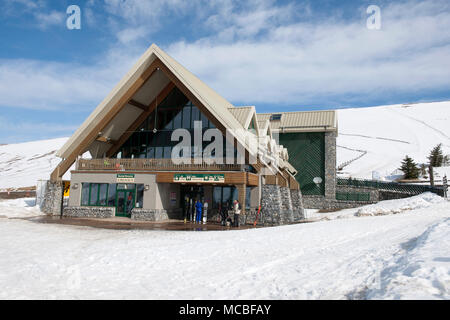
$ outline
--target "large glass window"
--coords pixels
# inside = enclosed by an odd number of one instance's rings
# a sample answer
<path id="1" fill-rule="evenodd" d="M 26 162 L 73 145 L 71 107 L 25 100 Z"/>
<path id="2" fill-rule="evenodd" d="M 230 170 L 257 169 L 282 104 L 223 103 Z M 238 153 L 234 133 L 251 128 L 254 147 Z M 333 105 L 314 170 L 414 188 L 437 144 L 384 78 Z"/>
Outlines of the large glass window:
<path id="1" fill-rule="evenodd" d="M 133 134 L 129 138 L 117 152 L 115 157 L 128 158 L 154 158 L 158 159 L 171 157 L 171 148 L 179 142 L 177 141 L 171 141 L 173 130 L 180 128 L 190 130 L 192 139 L 191 146 L 194 147 L 194 137 L 193 133 L 194 127 L 194 121 L 201 121 L 201 126 L 203 131 L 215 127 L 211 121 L 201 112 L 199 108 L 191 103 L 178 88 L 174 88 L 169 94 L 157 107 Z M 226 145 L 224 136 L 223 147 Z"/>
<path id="2" fill-rule="evenodd" d="M 216 186 L 213 190 L 213 202 L 212 207 L 215 208 L 219 208 L 219 204 L 223 210 L 223 208 L 226 208 L 231 209 L 234 200 L 238 200 L 238 191 L 236 187 L 232 186 L 228 186 L 220 187 Z"/>
<path id="3" fill-rule="evenodd" d="M 116 206 L 116 198 L 117 190 L 135 190 L 136 186 L 135 184 L 122 184 L 90 183 L 82 183 L 81 202 L 81 206 L 107 206 L 112 207 Z M 136 200 L 140 207 L 144 206 L 143 205 L 143 197 L 144 185 L 140 184 L 141 185 L 137 185 L 136 194 Z"/>

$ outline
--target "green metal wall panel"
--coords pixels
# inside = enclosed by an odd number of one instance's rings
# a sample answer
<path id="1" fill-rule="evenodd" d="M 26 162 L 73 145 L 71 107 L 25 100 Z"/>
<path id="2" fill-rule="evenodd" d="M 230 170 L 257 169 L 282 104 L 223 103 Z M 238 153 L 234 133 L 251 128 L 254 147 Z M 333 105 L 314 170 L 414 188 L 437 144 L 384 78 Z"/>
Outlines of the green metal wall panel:
<path id="1" fill-rule="evenodd" d="M 325 133 L 280 133 L 279 138 L 280 144 L 288 149 L 289 157 L 289 162 L 295 167 L 298 172 L 295 178 L 299 183 L 303 195 L 324 195 L 325 187 Z M 316 177 L 321 177 L 323 182 L 319 185 L 317 185 L 312 181 Z"/>

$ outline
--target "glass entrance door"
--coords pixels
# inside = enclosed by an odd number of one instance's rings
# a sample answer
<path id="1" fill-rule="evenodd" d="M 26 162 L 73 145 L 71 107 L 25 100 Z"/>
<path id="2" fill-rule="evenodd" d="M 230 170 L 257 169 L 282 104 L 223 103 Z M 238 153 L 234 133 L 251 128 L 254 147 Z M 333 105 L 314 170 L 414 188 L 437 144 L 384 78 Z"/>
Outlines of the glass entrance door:
<path id="1" fill-rule="evenodd" d="M 116 211 L 116 216 L 131 217 L 131 212 L 132 210 L 135 206 L 135 187 L 131 189 L 121 190 L 117 189 Z"/>

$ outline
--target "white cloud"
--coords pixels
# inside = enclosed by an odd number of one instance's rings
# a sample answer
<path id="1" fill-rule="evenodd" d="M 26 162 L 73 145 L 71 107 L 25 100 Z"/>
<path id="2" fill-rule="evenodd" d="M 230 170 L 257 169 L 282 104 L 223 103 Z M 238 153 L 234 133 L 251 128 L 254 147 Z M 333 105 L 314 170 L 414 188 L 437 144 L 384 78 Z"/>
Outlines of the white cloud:
<path id="1" fill-rule="evenodd" d="M 34 14 L 38 27 L 44 30 L 51 26 L 57 25 L 64 26 L 64 23 L 66 15 L 64 13 L 56 11 L 52 11 L 48 13 L 40 12 L 35 12 Z"/>
<path id="2" fill-rule="evenodd" d="M 382 31 L 367 30 L 364 19 L 351 22 L 334 17 L 319 22 L 291 23 L 280 25 L 273 23 L 271 28 L 260 37 L 253 38 L 251 30 L 247 33 L 251 36 L 225 43 L 223 33 L 203 38 L 193 42 L 180 41 L 169 46 L 168 52 L 228 99 L 245 103 L 264 103 L 309 104 L 326 100 L 334 104 L 344 104 L 356 98 L 360 100 L 396 93 L 416 94 L 426 90 L 448 90 L 450 85 L 450 11 L 446 1 L 412 1 L 390 5 L 382 9 Z M 255 12 L 251 15 L 265 17 L 264 12 L 271 12 L 276 15 L 284 11 L 264 9 L 262 13 Z M 238 22 L 230 28 L 239 28 Z M 282 17 L 273 17 L 274 22 Z M 239 21 L 239 16 L 232 19 Z"/>
<path id="3" fill-rule="evenodd" d="M 361 19 L 350 21 L 332 15 L 317 22 L 311 19 L 303 20 L 288 16 L 294 11 L 301 11 L 303 15 L 315 16 L 308 6 L 294 9 L 289 5 L 278 6 L 271 1 L 258 2 L 255 6 L 238 7 L 235 1 L 213 2 L 191 1 L 180 4 L 185 10 L 188 5 L 194 12 L 187 10 L 178 14 L 192 15 L 199 21 L 204 21 L 198 28 L 213 29 L 209 36 L 193 41 L 179 41 L 164 47 L 175 58 L 230 101 L 242 103 L 262 103 L 298 105 L 316 104 L 320 101 L 334 105 L 373 100 L 394 93 L 416 94 L 428 90 L 448 90 L 450 86 L 450 6 L 445 0 L 430 1 L 411 1 L 382 7 L 382 31 L 367 30 L 365 20 L 365 8 L 360 8 Z M 86 106 L 86 110 L 92 110 L 106 95 L 150 44 L 142 39 L 148 36 L 149 24 L 138 25 L 152 15 L 158 21 L 158 13 L 165 14 L 161 8 L 176 7 L 177 1 L 161 2 L 107 0 L 108 10 L 134 23 L 116 22 L 118 43 L 98 57 L 98 63 L 83 66 L 70 63 L 58 63 L 28 60 L 0 60 L 0 105 L 39 109 L 58 109 L 76 105 Z"/>

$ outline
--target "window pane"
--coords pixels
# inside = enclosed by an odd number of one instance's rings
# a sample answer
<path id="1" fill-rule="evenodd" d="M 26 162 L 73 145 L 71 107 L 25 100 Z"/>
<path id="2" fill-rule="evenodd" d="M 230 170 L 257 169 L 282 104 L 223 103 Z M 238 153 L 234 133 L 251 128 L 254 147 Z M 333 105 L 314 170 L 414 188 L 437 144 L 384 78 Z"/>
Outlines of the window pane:
<path id="1" fill-rule="evenodd" d="M 212 208 L 216 209 L 219 208 L 219 203 L 220 205 L 221 199 L 222 187 L 214 187 L 213 192 L 213 201 Z"/>
<path id="2" fill-rule="evenodd" d="M 144 184 L 138 184 L 137 187 L 136 208 L 141 208 L 143 207 L 144 189 Z"/>
<path id="3" fill-rule="evenodd" d="M 224 207 L 229 208 L 231 207 L 231 187 L 223 187 L 223 191 L 222 206 L 226 206 Z"/>
<path id="4" fill-rule="evenodd" d="M 174 129 L 176 129 L 181 128 L 182 122 L 181 123 L 182 117 L 182 109 L 178 109 L 176 112 L 176 115 L 174 119 Z"/>
<path id="5" fill-rule="evenodd" d="M 84 206 L 90 205 L 89 204 L 89 183 L 82 183 L 81 201 L 81 205 Z"/>
<path id="6" fill-rule="evenodd" d="M 166 159 L 170 159 L 171 157 L 171 149 L 173 148 L 169 147 L 164 147 L 164 158 Z"/>
<path id="7" fill-rule="evenodd" d="M 115 206 L 116 190 L 116 184 L 109 184 L 108 193 L 108 206 Z"/>
<path id="8" fill-rule="evenodd" d="M 97 205 L 98 189 L 98 184 L 92 183 L 91 185 L 90 200 L 89 205 Z"/>
<path id="9" fill-rule="evenodd" d="M 163 147 L 156 147 L 155 150 L 156 151 L 155 154 L 155 158 L 157 159 L 161 159 L 163 156 Z"/>
<path id="10" fill-rule="evenodd" d="M 208 118 L 202 113 L 201 114 L 202 128 L 208 128 L 209 124 Z"/>
<path id="11" fill-rule="evenodd" d="M 232 197 L 231 202 L 232 204 L 234 200 L 238 200 L 238 191 L 236 187 L 232 187 Z"/>
<path id="12" fill-rule="evenodd" d="M 100 205 L 105 206 L 107 201 L 107 192 L 108 184 L 100 184 L 99 202 Z"/>
<path id="13" fill-rule="evenodd" d="M 251 197 L 251 192 L 252 188 L 248 187 L 246 189 L 246 209 L 250 209 Z"/>
<path id="14" fill-rule="evenodd" d="M 147 158 L 151 159 L 154 158 L 155 154 L 155 148 L 151 147 L 149 147 L 147 151 Z"/>
<path id="15" fill-rule="evenodd" d="M 183 128 L 188 129 L 190 128 L 190 109 L 191 109 L 189 105 L 188 105 L 183 108 Z"/>
<path id="16" fill-rule="evenodd" d="M 194 121 L 199 121 L 200 119 L 200 114 L 199 110 L 196 106 L 192 106 L 191 121 L 191 128 L 194 128 Z"/>

